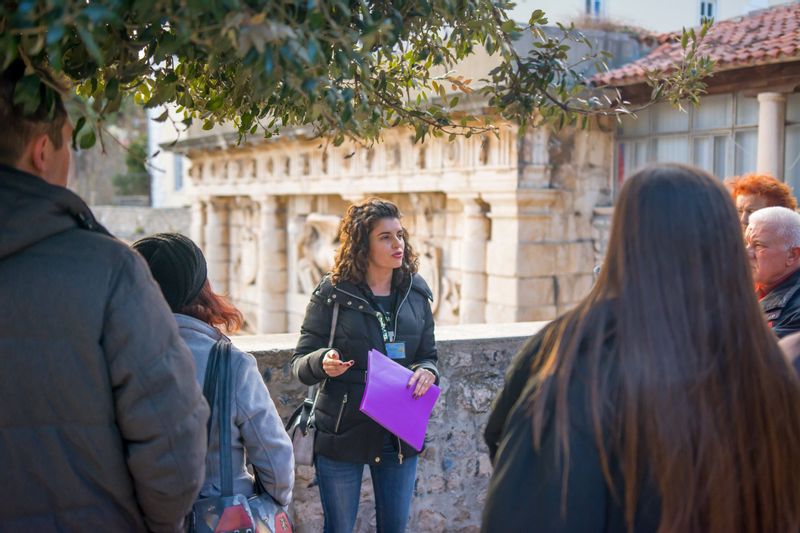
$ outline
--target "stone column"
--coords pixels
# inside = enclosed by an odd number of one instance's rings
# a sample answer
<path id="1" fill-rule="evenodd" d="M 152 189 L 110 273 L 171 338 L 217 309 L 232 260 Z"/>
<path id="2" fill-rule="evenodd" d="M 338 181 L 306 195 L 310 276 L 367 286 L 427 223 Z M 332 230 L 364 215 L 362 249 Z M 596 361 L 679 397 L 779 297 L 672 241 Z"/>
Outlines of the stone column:
<path id="1" fill-rule="evenodd" d="M 208 267 L 208 277 L 215 291 L 222 294 L 228 294 L 229 270 L 229 245 L 230 241 L 229 220 L 230 209 L 228 199 L 215 197 L 210 199 L 207 205 L 207 222 L 205 228 L 205 250 Z"/>
<path id="2" fill-rule="evenodd" d="M 461 285 L 459 323 L 484 323 L 486 319 L 485 309 L 487 284 L 486 273 L 486 259 L 487 243 L 489 236 L 489 222 L 484 212 L 483 206 L 476 196 L 458 198 L 463 205 L 463 222 L 461 242 Z"/>
<path id="3" fill-rule="evenodd" d="M 557 317 L 561 277 L 578 272 L 577 267 L 586 263 L 590 272 L 593 261 L 593 249 L 590 241 L 576 243 L 569 234 L 569 224 L 561 215 L 565 210 L 565 193 L 552 189 L 533 189 L 524 191 L 488 193 L 480 195 L 490 205 L 491 239 L 487 246 L 487 288 L 486 321 L 490 323 L 542 320 L 550 320 Z"/>
<path id="4" fill-rule="evenodd" d="M 204 229 L 206 226 L 206 213 L 207 199 L 202 197 L 195 197 L 190 209 L 191 214 L 190 233 L 190 237 L 201 249 L 205 249 Z"/>
<path id="5" fill-rule="evenodd" d="M 786 109 L 786 95 L 781 93 L 773 92 L 758 93 L 759 110 L 757 156 L 757 172 L 769 174 L 779 179 L 783 179 L 784 155 L 784 132 Z"/>
<path id="6" fill-rule="evenodd" d="M 287 331 L 287 311 L 286 307 L 287 297 L 287 233 L 283 219 L 283 210 L 278 198 L 274 196 L 255 198 L 259 206 L 258 229 L 258 248 L 259 252 L 257 284 L 258 288 L 257 333 L 283 333 Z"/>

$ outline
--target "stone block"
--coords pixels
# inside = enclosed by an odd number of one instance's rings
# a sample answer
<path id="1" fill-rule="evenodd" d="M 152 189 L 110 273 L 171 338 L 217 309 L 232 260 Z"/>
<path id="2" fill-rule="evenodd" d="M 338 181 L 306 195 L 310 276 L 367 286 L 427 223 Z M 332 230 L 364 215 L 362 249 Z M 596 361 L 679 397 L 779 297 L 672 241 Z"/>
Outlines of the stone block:
<path id="1" fill-rule="evenodd" d="M 490 323 L 508 323 L 517 321 L 517 308 L 514 306 L 500 304 L 496 304 L 489 302 L 486 306 L 486 320 Z"/>
<path id="2" fill-rule="evenodd" d="M 531 307 L 520 307 L 517 312 L 518 321 L 543 321 L 555 319 L 558 315 L 558 309 L 554 304 L 549 306 Z"/>
<path id="3" fill-rule="evenodd" d="M 594 267 L 594 250 L 592 241 L 584 241 L 572 243 L 564 243 L 558 246 L 556 252 L 556 260 L 557 270 L 552 273 L 557 274 L 591 273 Z"/>
<path id="4" fill-rule="evenodd" d="M 491 303 L 508 305 L 517 307 L 522 306 L 539 306 L 556 304 L 553 277 L 529 278 L 518 278 L 498 276 L 490 276 L 487 281 L 487 298 Z"/>
<path id="5" fill-rule="evenodd" d="M 558 262 L 560 257 L 562 244 L 550 243 L 528 243 L 524 244 L 520 244 L 517 251 L 518 255 L 518 259 L 516 275 L 522 277 L 533 277 L 554 275 L 559 272 Z"/>
<path id="6" fill-rule="evenodd" d="M 556 303 L 560 308 L 565 305 L 575 303 L 581 301 L 590 291 L 594 283 L 594 276 L 591 274 L 574 274 L 570 275 L 556 276 L 558 287 L 558 298 Z"/>

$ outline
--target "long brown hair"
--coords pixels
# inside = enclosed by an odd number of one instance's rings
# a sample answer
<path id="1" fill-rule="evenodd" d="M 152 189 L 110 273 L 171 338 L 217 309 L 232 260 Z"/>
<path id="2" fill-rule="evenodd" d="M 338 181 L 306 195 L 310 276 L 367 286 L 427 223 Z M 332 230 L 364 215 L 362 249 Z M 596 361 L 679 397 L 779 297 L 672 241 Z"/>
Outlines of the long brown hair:
<path id="1" fill-rule="evenodd" d="M 241 329 L 244 321 L 242 313 L 231 303 L 225 297 L 214 292 L 207 278 L 200 291 L 195 299 L 177 312 L 193 317 L 213 326 L 222 326 L 225 331 L 229 333 L 234 333 Z"/>
<path id="2" fill-rule="evenodd" d="M 627 526 L 632 531 L 637 503 L 646 475 L 660 496 L 660 532 L 760 532 L 797 531 L 800 526 L 800 383 L 781 353 L 756 301 L 738 219 L 731 198 L 719 181 L 697 169 L 674 164 L 647 168 L 630 178 L 623 186 L 614 215 L 608 252 L 595 287 L 585 299 L 550 331 L 532 369 L 542 384 L 530 401 L 537 450 L 545 425 L 553 414 L 565 486 L 569 467 L 567 391 L 579 356 L 588 366 L 589 413 L 606 480 L 615 498 L 622 496 Z M 611 464 L 619 461 L 623 487 L 614 486 Z"/>
<path id="3" fill-rule="evenodd" d="M 387 218 L 401 219 L 402 215 L 397 205 L 389 201 L 378 198 L 370 198 L 364 202 L 350 206 L 339 227 L 339 235 L 340 245 L 336 254 L 331 278 L 334 283 L 344 280 L 359 283 L 365 281 L 369 260 L 369 235 L 379 220 Z M 395 275 L 410 275 L 416 273 L 418 268 L 418 258 L 409 242 L 408 235 L 404 227 L 404 252 L 402 266 L 395 271 Z"/>

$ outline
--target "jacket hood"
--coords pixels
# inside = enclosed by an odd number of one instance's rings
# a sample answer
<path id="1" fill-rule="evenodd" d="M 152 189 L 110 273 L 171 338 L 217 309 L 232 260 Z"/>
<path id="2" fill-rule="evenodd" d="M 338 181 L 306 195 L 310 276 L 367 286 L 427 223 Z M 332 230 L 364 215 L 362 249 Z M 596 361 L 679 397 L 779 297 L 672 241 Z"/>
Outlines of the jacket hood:
<path id="1" fill-rule="evenodd" d="M 330 272 L 323 277 L 314 292 L 324 300 L 330 297 L 333 291 L 339 288 L 351 291 L 358 290 L 356 285 L 348 281 L 343 281 L 337 284 L 333 284 L 330 277 Z M 418 274 L 413 274 L 411 278 L 411 289 L 419 293 L 429 300 L 433 302 L 433 293 L 424 279 Z M 408 285 L 408 277 L 398 285 L 403 291 L 407 289 Z"/>
<path id="2" fill-rule="evenodd" d="M 52 185 L 38 177 L 8 166 L 0 165 L 0 259 L 11 256 L 45 239 L 73 228 L 80 227 L 110 235 L 106 229 L 96 221 L 89 208 L 77 195 L 65 188 Z"/>

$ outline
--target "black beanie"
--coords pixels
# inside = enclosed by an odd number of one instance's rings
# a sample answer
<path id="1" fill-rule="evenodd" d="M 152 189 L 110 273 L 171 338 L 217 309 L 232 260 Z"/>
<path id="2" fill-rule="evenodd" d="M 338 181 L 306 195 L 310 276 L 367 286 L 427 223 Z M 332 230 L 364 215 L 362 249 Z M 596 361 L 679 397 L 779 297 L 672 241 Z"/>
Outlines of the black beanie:
<path id="1" fill-rule="evenodd" d="M 205 283 L 207 276 L 207 268 L 206 261 L 200 249 L 192 240 L 185 236 L 177 233 L 159 233 L 139 240 L 132 244 L 132 248 L 141 254 L 148 264 L 154 278 L 160 286 L 165 299 L 173 312 L 179 312 L 196 298 Z"/>

